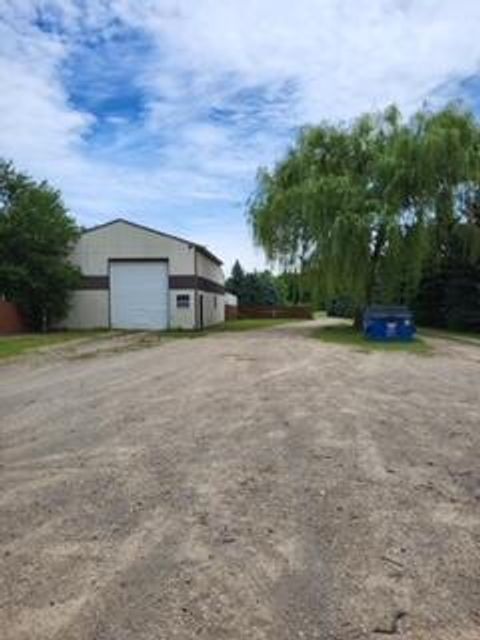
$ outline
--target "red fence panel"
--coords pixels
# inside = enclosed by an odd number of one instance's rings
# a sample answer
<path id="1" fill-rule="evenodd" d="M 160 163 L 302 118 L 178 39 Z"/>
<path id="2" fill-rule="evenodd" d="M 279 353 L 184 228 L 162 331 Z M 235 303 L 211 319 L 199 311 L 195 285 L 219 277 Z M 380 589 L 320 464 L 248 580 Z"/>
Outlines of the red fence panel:
<path id="1" fill-rule="evenodd" d="M 6 301 L 0 300 L 0 334 L 5 334 L 23 332 L 26 330 L 26 325 L 25 320 L 18 308 L 15 304 Z"/>
<path id="2" fill-rule="evenodd" d="M 225 305 L 225 320 L 233 320 L 238 318 L 238 308 L 237 306 L 229 305 Z"/>
<path id="3" fill-rule="evenodd" d="M 300 306 L 238 306 L 238 318 L 274 318 L 313 319 L 313 311 L 311 307 L 306 305 Z"/>

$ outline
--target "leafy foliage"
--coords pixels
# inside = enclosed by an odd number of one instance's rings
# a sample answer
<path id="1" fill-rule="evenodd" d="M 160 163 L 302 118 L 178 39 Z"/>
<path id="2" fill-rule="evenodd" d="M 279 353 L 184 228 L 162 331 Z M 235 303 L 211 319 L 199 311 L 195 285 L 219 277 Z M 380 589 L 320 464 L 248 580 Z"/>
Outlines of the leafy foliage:
<path id="1" fill-rule="evenodd" d="M 475 238 L 480 236 L 480 222 L 473 224 L 461 223 L 454 225 L 443 245 L 443 251 L 437 251 L 432 254 L 426 266 L 414 304 L 417 318 L 421 324 L 457 330 L 480 330 L 480 260 L 471 255 L 471 245 Z"/>
<path id="2" fill-rule="evenodd" d="M 305 267 L 303 271 L 297 270 L 285 270 L 276 278 L 278 285 L 282 290 L 285 303 L 291 305 L 311 305 L 315 308 L 323 308 L 324 304 L 323 298 L 317 282 L 316 273 Z"/>
<path id="3" fill-rule="evenodd" d="M 18 304 L 28 317 L 33 328 L 40 329 L 63 317 L 68 310 L 69 292 L 78 284 L 79 271 L 68 262 L 68 256 L 78 236 L 78 229 L 73 219 L 67 213 L 59 193 L 44 182 L 37 183 L 27 176 L 17 172 L 11 164 L 0 161 L 0 293 Z"/>
<path id="4" fill-rule="evenodd" d="M 354 318 L 356 310 L 355 306 L 351 299 L 347 296 L 338 296 L 329 300 L 328 301 L 326 307 L 327 316 L 331 317 L 348 318 Z"/>
<path id="5" fill-rule="evenodd" d="M 237 296 L 239 304 L 243 306 L 262 305 L 274 306 L 284 302 L 282 290 L 280 285 L 276 278 L 268 271 L 246 273 L 237 260 L 233 266 L 230 278 L 227 279 L 226 285 L 226 289 Z"/>
<path id="6" fill-rule="evenodd" d="M 416 295 L 426 262 L 446 245 L 453 225 L 463 218 L 466 204 L 475 200 L 477 209 L 470 207 L 471 215 L 479 215 L 479 199 L 475 199 L 480 183 L 480 129 L 472 114 L 455 105 L 436 113 L 421 111 L 405 122 L 396 108 L 391 107 L 382 113 L 364 115 L 348 126 L 325 123 L 303 129 L 295 145 L 272 171 L 259 170 L 256 190 L 250 201 L 248 215 L 257 243 L 264 248 L 268 258 L 292 268 L 315 271 L 322 295 L 327 299 L 348 296 L 358 308 L 370 302 L 410 302 Z M 471 242 L 472 256 L 476 250 Z"/>

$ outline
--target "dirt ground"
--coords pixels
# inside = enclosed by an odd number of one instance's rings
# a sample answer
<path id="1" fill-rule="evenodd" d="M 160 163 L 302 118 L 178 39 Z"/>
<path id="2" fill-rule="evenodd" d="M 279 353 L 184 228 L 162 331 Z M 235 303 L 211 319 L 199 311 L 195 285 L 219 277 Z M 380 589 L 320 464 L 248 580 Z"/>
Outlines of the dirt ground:
<path id="1" fill-rule="evenodd" d="M 290 640 L 294 638 L 332 640 L 380 640 L 391 637 L 413 640 L 479 640 L 480 632 L 480 348 L 436 339 L 434 356 L 393 353 L 367 353 L 323 343 L 308 336 L 309 329 L 299 323 L 261 332 L 214 335 L 134 348 L 125 337 L 95 346 L 74 346 L 0 365 L 0 637 L 4 640 L 141 640 L 166 639 Z"/>

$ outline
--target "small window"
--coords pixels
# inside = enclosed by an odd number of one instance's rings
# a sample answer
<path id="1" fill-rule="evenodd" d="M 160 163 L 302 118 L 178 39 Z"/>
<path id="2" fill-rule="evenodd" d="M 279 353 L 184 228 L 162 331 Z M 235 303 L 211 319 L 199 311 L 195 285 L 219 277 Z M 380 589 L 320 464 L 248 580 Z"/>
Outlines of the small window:
<path id="1" fill-rule="evenodd" d="M 176 304 L 177 308 L 189 308 L 190 306 L 190 295 L 186 294 L 178 294 L 176 298 Z"/>
<path id="2" fill-rule="evenodd" d="M 214 308 L 217 309 L 217 297 L 215 294 L 214 299 Z"/>

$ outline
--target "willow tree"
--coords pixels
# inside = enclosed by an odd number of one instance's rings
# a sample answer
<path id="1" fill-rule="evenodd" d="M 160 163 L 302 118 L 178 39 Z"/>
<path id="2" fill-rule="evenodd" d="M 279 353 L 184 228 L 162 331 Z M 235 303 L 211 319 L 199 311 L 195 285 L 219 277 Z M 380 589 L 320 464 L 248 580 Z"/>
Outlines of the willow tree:
<path id="1" fill-rule="evenodd" d="M 263 247 L 268 258 L 285 266 L 315 270 L 324 295 L 348 294 L 359 308 L 374 301 L 408 302 L 416 291 L 426 256 L 431 255 L 435 243 L 440 244 L 452 221 L 461 216 L 462 204 L 479 186 L 480 129 L 472 114 L 455 105 L 436 113 L 421 111 L 406 122 L 394 106 L 381 113 L 364 115 L 348 125 L 324 123 L 301 131 L 295 144 L 271 171 L 263 169 L 258 172 L 256 189 L 250 200 L 248 214 L 257 244 Z"/>

